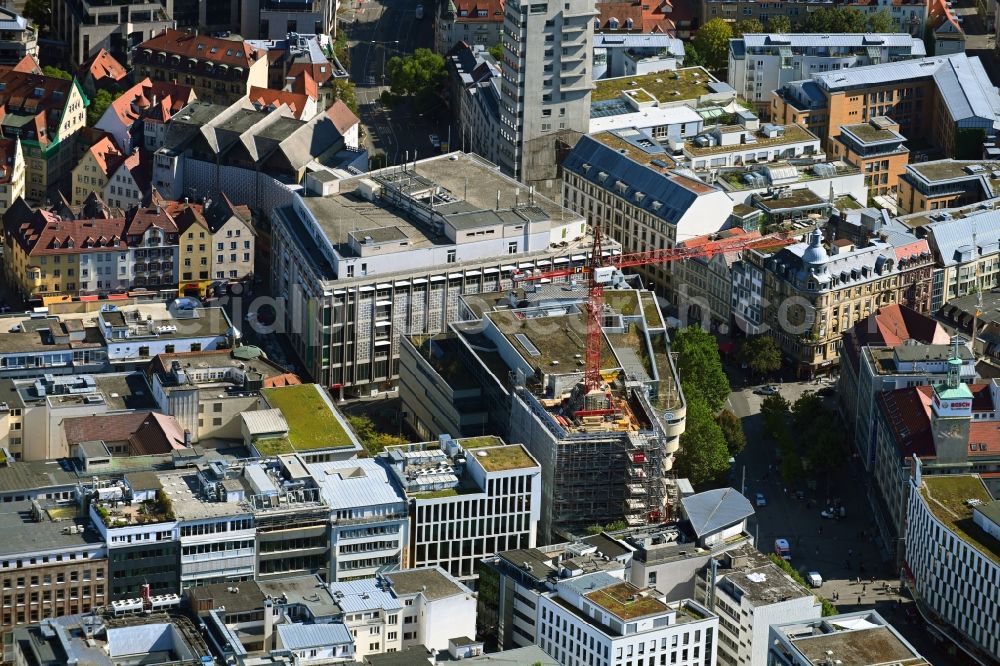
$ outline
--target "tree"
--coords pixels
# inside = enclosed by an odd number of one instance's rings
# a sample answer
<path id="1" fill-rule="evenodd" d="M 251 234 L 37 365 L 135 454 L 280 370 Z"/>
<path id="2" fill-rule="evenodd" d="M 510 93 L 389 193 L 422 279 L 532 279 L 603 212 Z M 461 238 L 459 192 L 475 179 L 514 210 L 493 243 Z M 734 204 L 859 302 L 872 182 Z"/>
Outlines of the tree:
<path id="1" fill-rule="evenodd" d="M 677 472 L 681 476 L 687 477 L 693 485 L 700 486 L 716 478 L 728 470 L 730 456 L 722 430 L 713 417 L 712 412 L 702 400 L 688 401 L 684 434 L 680 438 L 680 448 L 676 457 Z"/>
<path id="2" fill-rule="evenodd" d="M 813 429 L 817 420 L 825 413 L 822 399 L 813 391 L 805 391 L 794 403 L 791 410 L 794 425 L 796 432 L 805 433 Z"/>
<path id="3" fill-rule="evenodd" d="M 333 51 L 335 56 L 343 67 L 348 68 L 350 64 L 350 56 L 348 40 L 346 31 L 340 30 L 334 43 Z"/>
<path id="4" fill-rule="evenodd" d="M 741 420 L 731 411 L 727 409 L 719 413 L 716 420 L 723 433 L 730 456 L 736 456 L 744 449 L 746 442 Z"/>
<path id="5" fill-rule="evenodd" d="M 503 44 L 499 42 L 489 47 L 488 51 L 493 58 L 499 62 L 499 61 L 503 59 Z"/>
<path id="6" fill-rule="evenodd" d="M 46 66 L 41 69 L 44 76 L 66 80 L 72 80 L 73 76 L 68 72 L 53 66 Z"/>
<path id="7" fill-rule="evenodd" d="M 884 9 L 868 16 L 868 31 L 874 33 L 894 33 L 898 31 L 898 27 L 896 22 L 888 11 Z"/>
<path id="8" fill-rule="evenodd" d="M 745 363 L 754 374 L 761 375 L 768 375 L 781 369 L 781 352 L 773 338 L 766 335 L 758 335 L 743 342 L 740 349 L 740 360 Z"/>
<path id="9" fill-rule="evenodd" d="M 786 399 L 779 394 L 774 394 L 764 398 L 761 405 L 761 412 L 764 432 L 777 442 L 787 439 L 789 409 L 790 405 Z"/>
<path id="10" fill-rule="evenodd" d="M 684 57 L 684 65 L 687 67 L 700 66 L 704 66 L 704 60 L 692 42 L 688 41 L 684 43 L 685 54 Z"/>
<path id="11" fill-rule="evenodd" d="M 801 32 L 834 34 L 835 33 L 861 33 L 866 31 L 868 23 L 866 15 L 861 11 L 851 7 L 834 9 L 824 7 L 810 14 L 806 20 L 801 26 Z"/>
<path id="12" fill-rule="evenodd" d="M 412 55 L 392 57 L 387 64 L 391 84 L 390 88 L 394 94 L 418 96 L 437 93 L 447 77 L 444 57 L 425 48 L 417 48 Z"/>
<path id="13" fill-rule="evenodd" d="M 354 83 L 346 79 L 340 78 L 332 79 L 333 85 L 333 94 L 335 99 L 343 101 L 353 113 L 358 114 L 358 106 L 355 87 Z"/>
<path id="14" fill-rule="evenodd" d="M 729 41 L 733 36 L 733 30 L 727 22 L 720 18 L 716 18 L 707 22 L 698 29 L 693 41 L 693 45 L 704 61 L 705 65 L 708 69 L 715 70 L 726 69 L 728 62 Z"/>
<path id="15" fill-rule="evenodd" d="M 712 412 L 716 413 L 722 409 L 731 391 L 729 381 L 723 370 L 716 339 L 709 333 L 697 327 L 689 327 L 677 331 L 671 348 L 678 353 L 678 371 L 682 381 L 686 385 L 694 387 Z"/>
<path id="16" fill-rule="evenodd" d="M 350 426 L 364 446 L 369 456 L 373 457 L 388 447 L 406 444 L 407 440 L 398 436 L 379 432 L 371 418 L 363 415 L 350 415 L 347 420 Z"/>
<path id="17" fill-rule="evenodd" d="M 107 90 L 102 89 L 98 91 L 94 97 L 90 100 L 90 104 L 87 108 L 87 125 L 94 126 L 99 121 L 113 101 L 123 93 L 119 92 L 113 94 Z"/>
<path id="18" fill-rule="evenodd" d="M 34 23 L 40 32 L 47 32 L 51 24 L 51 3 L 47 0 L 26 0 L 22 14 L 33 23 Z"/>
<path id="19" fill-rule="evenodd" d="M 751 18 L 742 21 L 738 21 L 735 28 L 733 36 L 738 37 L 748 34 L 764 32 L 764 25 L 757 19 Z"/>
<path id="20" fill-rule="evenodd" d="M 781 15 L 777 15 L 772 17 L 768 21 L 768 30 L 773 33 L 787 34 L 792 32 L 791 20 L 787 16 Z"/>

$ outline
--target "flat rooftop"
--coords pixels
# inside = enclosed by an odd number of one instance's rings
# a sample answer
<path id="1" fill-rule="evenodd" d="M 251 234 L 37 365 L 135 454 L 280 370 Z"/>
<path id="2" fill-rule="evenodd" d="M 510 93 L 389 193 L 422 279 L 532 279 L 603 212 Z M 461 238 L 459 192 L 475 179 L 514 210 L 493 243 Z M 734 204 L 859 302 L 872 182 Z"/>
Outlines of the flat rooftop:
<path id="1" fill-rule="evenodd" d="M 810 189 L 806 188 L 802 188 L 784 192 L 780 198 L 772 199 L 765 199 L 755 198 L 755 204 L 767 210 L 783 210 L 799 208 L 806 208 L 826 205 L 826 201 Z"/>
<path id="2" fill-rule="evenodd" d="M 841 126 L 841 130 L 847 132 L 863 143 L 877 143 L 890 141 L 907 140 L 901 135 L 896 131 L 886 128 L 876 126 L 871 123 L 861 123 Z"/>
<path id="3" fill-rule="evenodd" d="M 99 348 L 104 344 L 104 339 L 95 321 L 84 328 L 84 337 L 82 341 L 56 342 L 53 333 L 61 336 L 60 319 L 52 316 L 41 319 L 31 319 L 26 316 L 0 317 L 0 353 L 33 352 L 54 351 Z"/>
<path id="4" fill-rule="evenodd" d="M 88 519 L 79 515 L 75 507 L 55 507 L 42 511 L 37 522 L 32 516 L 32 504 L 29 500 L 20 502 L 0 503 L 0 530 L 4 535 L 4 539 L 0 540 L 0 556 L 4 556 L 51 551 L 67 552 L 79 548 L 102 543 L 101 534 L 90 525 Z M 70 527 L 74 528 L 72 533 L 66 533 Z M 81 533 L 77 528 L 84 528 Z"/>
<path id="5" fill-rule="evenodd" d="M 585 595 L 588 600 L 613 615 L 625 621 L 633 620 L 647 616 L 663 613 L 669 610 L 668 606 L 658 599 L 640 594 L 640 589 L 627 582 L 623 582 L 618 584 L 596 590 Z"/>
<path id="6" fill-rule="evenodd" d="M 591 96 L 592 102 L 618 98 L 623 91 L 641 89 L 660 102 L 674 102 L 699 98 L 710 93 L 708 84 L 717 80 L 702 67 L 690 67 L 671 71 L 658 72 L 644 75 L 619 77 L 594 81 L 595 88 Z"/>
<path id="7" fill-rule="evenodd" d="M 485 316 L 492 321 L 509 342 L 528 364 L 549 373 L 571 373 L 584 371 L 583 357 L 586 347 L 586 319 L 580 310 L 573 304 L 571 314 L 532 318 L 517 310 L 503 310 L 489 313 Z M 602 370 L 619 367 L 606 336 L 602 336 L 601 362 Z M 534 320 L 538 326 L 531 325 Z"/>
<path id="8" fill-rule="evenodd" d="M 741 143 L 730 145 L 707 146 L 703 147 L 697 145 L 691 140 L 685 140 L 684 151 L 694 157 L 698 157 L 733 152 L 746 152 L 758 148 L 815 141 L 819 141 L 817 136 L 804 127 L 796 124 L 784 125 L 785 130 L 782 134 L 772 137 L 768 137 L 759 132 L 750 132 L 755 140 L 751 143 Z"/>
<path id="9" fill-rule="evenodd" d="M 536 467 L 540 465 L 527 452 L 521 444 L 509 444 L 498 446 L 486 446 L 469 451 L 469 456 L 474 458 L 487 472 L 497 472 Z"/>
<path id="10" fill-rule="evenodd" d="M 360 181 L 386 176 L 399 180 L 411 178 L 415 186 L 436 186 L 448 192 L 455 201 L 442 210 L 469 213 L 509 213 L 512 207 L 521 206 L 523 214 L 533 219 L 566 220 L 580 219 L 579 215 L 538 194 L 534 194 L 534 211 L 526 205 L 531 197 L 530 188 L 500 173 L 493 164 L 474 154 L 456 152 L 408 164 L 407 172 L 400 172 L 398 166 L 340 181 L 339 194 L 323 197 L 309 196 L 301 200 L 312 212 L 322 229 L 333 244 L 346 243 L 349 234 L 365 231 L 365 235 L 372 235 L 371 230 L 409 241 L 411 247 L 452 242 L 429 234 L 423 225 L 418 225 L 399 210 L 364 200 L 356 191 Z M 463 216 L 455 216 L 459 225 Z M 498 190 L 500 194 L 499 207 L 497 200 Z"/>
<path id="11" fill-rule="evenodd" d="M 290 386 L 262 389 L 261 394 L 272 408 L 280 409 L 289 426 L 288 441 L 294 451 L 305 451 L 331 448 L 360 447 L 354 435 L 350 433 L 345 421 L 337 414 L 335 408 L 326 396 L 322 394 L 323 389 L 316 384 L 302 384 Z M 288 453 L 293 451 L 280 451 L 280 453 Z"/>
<path id="12" fill-rule="evenodd" d="M 870 666 L 874 664 L 892 664 L 902 666 L 921 666 L 929 663 L 900 639 L 889 627 L 881 626 L 874 628 L 834 631 L 830 633 L 793 640 L 793 645 L 808 659 L 811 665 L 820 666 L 832 658 L 842 666 Z"/>
<path id="13" fill-rule="evenodd" d="M 328 588 L 318 576 L 314 575 L 299 576 L 270 581 L 261 581 L 257 583 L 261 591 L 266 595 L 279 599 L 286 595 L 290 604 L 298 604 L 307 607 L 315 617 L 327 617 L 339 614 L 340 610 Z"/>
<path id="14" fill-rule="evenodd" d="M 383 575 L 390 581 L 397 596 L 422 593 L 430 600 L 436 600 L 468 592 L 468 589 L 449 576 L 446 572 L 436 567 L 428 567 L 391 572 Z"/>
<path id="15" fill-rule="evenodd" d="M 615 131 L 604 131 L 596 134 L 590 134 L 591 138 L 602 143 L 615 151 L 623 154 L 632 160 L 662 173 L 677 166 L 676 161 L 663 150 L 644 150 L 642 145 L 637 145 L 622 138 Z"/>
<path id="16" fill-rule="evenodd" d="M 174 513 L 178 520 L 192 520 L 207 519 L 226 516 L 250 515 L 251 511 L 244 505 L 236 502 L 208 501 L 201 497 L 199 490 L 195 471 L 187 470 L 183 472 L 173 472 L 161 473 L 157 475 L 165 493 L 170 498 Z M 243 483 L 241 478 L 227 480 L 227 483 L 236 482 L 240 484 L 249 495 L 249 491 Z"/>
<path id="17" fill-rule="evenodd" d="M 68 463 L 60 461 L 19 461 L 0 468 L 0 494 L 6 495 L 29 492 L 35 493 L 46 488 L 67 487 L 73 487 L 77 485 L 79 479 Z"/>
<path id="18" fill-rule="evenodd" d="M 952 357 L 953 349 L 951 345 L 943 344 L 931 345 L 927 343 L 917 345 L 900 345 L 895 348 L 865 346 L 862 351 L 870 358 L 873 368 L 878 375 L 914 374 L 923 375 L 927 373 L 919 369 L 911 372 L 905 372 L 899 369 L 896 364 L 897 359 L 904 362 L 937 361 L 945 361 Z M 959 356 L 962 360 L 969 361 L 973 359 L 972 352 L 964 345 L 959 345 Z"/>
<path id="19" fill-rule="evenodd" d="M 907 167 L 929 181 L 943 181 L 959 179 L 970 179 L 983 176 L 991 180 L 995 178 L 992 173 L 1000 170 L 1000 162 L 988 161 L 971 161 L 949 160 L 941 160 L 911 164 Z M 972 166 L 972 171 L 966 170 Z"/>
<path id="20" fill-rule="evenodd" d="M 924 475 L 922 479 L 921 494 L 933 515 L 960 538 L 996 563 L 1000 564 L 1000 541 L 990 535 L 973 521 L 973 508 L 967 503 L 971 500 L 982 506 L 988 505 L 994 501 L 979 477 L 968 475 Z"/>

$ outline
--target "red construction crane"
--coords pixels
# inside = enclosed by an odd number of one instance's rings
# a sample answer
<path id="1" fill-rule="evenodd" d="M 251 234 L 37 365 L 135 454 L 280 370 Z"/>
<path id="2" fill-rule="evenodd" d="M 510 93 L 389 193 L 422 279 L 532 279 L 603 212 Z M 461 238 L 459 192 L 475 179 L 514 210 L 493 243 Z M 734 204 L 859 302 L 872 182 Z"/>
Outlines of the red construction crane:
<path id="1" fill-rule="evenodd" d="M 604 301 L 603 293 L 604 285 L 611 281 L 615 270 L 624 268 L 665 263 L 763 247 L 772 248 L 785 246 L 796 242 L 783 235 L 769 235 L 752 238 L 738 237 L 711 241 L 692 247 L 679 247 L 602 257 L 602 243 L 600 227 L 595 227 L 592 252 L 587 265 L 547 271 L 517 272 L 513 275 L 514 282 L 531 281 L 564 277 L 576 274 L 588 273 L 587 332 L 584 384 L 588 392 L 600 388 L 602 382 L 600 372 L 600 354 L 602 343 L 602 317 Z"/>

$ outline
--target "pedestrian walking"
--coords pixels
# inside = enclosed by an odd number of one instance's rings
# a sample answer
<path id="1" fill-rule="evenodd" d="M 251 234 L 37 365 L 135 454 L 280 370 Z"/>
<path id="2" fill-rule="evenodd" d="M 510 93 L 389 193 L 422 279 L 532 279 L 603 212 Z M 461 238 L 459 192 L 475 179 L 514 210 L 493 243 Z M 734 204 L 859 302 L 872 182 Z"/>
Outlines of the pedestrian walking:
<path id="1" fill-rule="evenodd" d="M 861 605 L 862 601 L 862 598 L 859 594 L 857 601 L 857 605 Z"/>
<path id="2" fill-rule="evenodd" d="M 862 592 L 862 594 L 865 594 L 866 592 L 867 585 L 863 585 Z"/>

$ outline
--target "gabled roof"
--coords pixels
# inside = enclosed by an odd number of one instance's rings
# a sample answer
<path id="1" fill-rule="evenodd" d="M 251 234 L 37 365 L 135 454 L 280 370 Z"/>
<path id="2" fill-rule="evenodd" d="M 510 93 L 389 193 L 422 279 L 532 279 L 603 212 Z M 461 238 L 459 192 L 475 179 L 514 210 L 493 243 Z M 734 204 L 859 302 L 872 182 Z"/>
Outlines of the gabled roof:
<path id="1" fill-rule="evenodd" d="M 327 109 L 326 115 L 333 123 L 342 136 L 348 132 L 353 127 L 359 123 L 359 119 L 344 102 L 338 99 Z"/>
<path id="2" fill-rule="evenodd" d="M 455 21 L 461 23 L 498 23 L 503 21 L 504 11 L 504 0 L 451 0 L 455 7 Z"/>
<path id="3" fill-rule="evenodd" d="M 312 99 L 318 99 L 318 87 L 316 82 L 308 71 L 303 70 L 296 75 L 291 85 L 291 91 L 305 95 Z"/>
<path id="4" fill-rule="evenodd" d="M 88 153 L 93 159 L 102 174 L 105 178 L 109 178 L 123 161 L 125 158 L 109 136 L 105 136 L 88 149 Z"/>
<path id="5" fill-rule="evenodd" d="M 149 228 L 154 227 L 168 233 L 177 233 L 178 229 L 171 215 L 160 205 L 150 205 L 131 209 L 128 213 L 128 225 L 125 233 L 130 236 L 139 236 L 145 233 Z"/>
<path id="6" fill-rule="evenodd" d="M 910 308 L 897 304 L 890 304 L 880 308 L 874 313 L 859 321 L 844 333 L 842 355 L 856 370 L 859 361 L 861 350 L 864 346 L 895 347 L 909 340 L 913 340 L 923 344 L 949 344 L 950 337 L 943 327 L 934 320 Z"/>
<path id="7" fill-rule="evenodd" d="M 75 80 L 66 80 L 13 70 L 0 74 L 0 106 L 4 109 L 5 117 L 3 121 L 4 126 L 10 123 L 12 116 L 29 116 L 33 119 L 25 126 L 20 127 L 22 141 L 26 138 L 38 141 L 42 145 L 47 145 L 58 139 L 59 124 L 71 93 L 76 84 Z"/>
<path id="8" fill-rule="evenodd" d="M 111 250 L 126 249 L 124 237 L 125 218 L 95 219 L 68 219 L 44 210 L 32 211 L 27 219 L 19 219 L 12 216 L 10 210 L 3 218 L 8 235 L 30 256 L 65 254 L 77 254 L 83 249 L 97 248 Z"/>
<path id="9" fill-rule="evenodd" d="M 124 413 L 67 418 L 63 420 L 63 427 L 68 446 L 88 441 L 123 442 L 127 441 L 146 419 L 148 412 L 129 412 Z"/>
<path id="10" fill-rule="evenodd" d="M 149 412 L 129 439 L 134 455 L 149 455 L 162 454 L 185 448 L 184 441 L 185 436 L 184 430 L 174 417 L 156 412 Z"/>
<path id="11" fill-rule="evenodd" d="M 173 55 L 232 66 L 250 67 L 262 54 L 244 41 L 236 41 L 204 35 L 198 35 L 173 29 L 167 29 L 135 47 L 139 50 L 147 49 Z"/>
<path id="12" fill-rule="evenodd" d="M 749 500 L 733 488 L 721 488 L 691 495 L 681 499 L 682 507 L 696 535 L 700 538 L 733 526 L 754 515 L 754 510 Z"/>
<path id="13" fill-rule="evenodd" d="M 112 102 L 110 108 L 123 126 L 131 128 L 137 120 L 148 117 L 165 122 L 177 111 L 194 99 L 194 92 L 190 86 L 166 82 L 154 82 L 146 78 L 124 92 Z"/>
<path id="14" fill-rule="evenodd" d="M 151 180 L 151 165 L 148 157 L 144 157 L 145 153 L 137 150 L 120 162 L 116 170 L 112 173 L 112 177 L 118 172 L 126 172 L 130 175 L 140 192 L 144 195 L 148 194 Z"/>
<path id="15" fill-rule="evenodd" d="M 126 68 L 113 57 L 109 52 L 102 48 L 82 64 L 77 71 L 77 77 L 81 79 L 90 76 L 96 84 L 103 83 L 118 83 L 124 81 L 128 75 Z"/>
<path id="16" fill-rule="evenodd" d="M 248 94 L 249 101 L 259 110 L 267 110 L 276 109 L 282 105 L 288 106 L 295 118 L 308 120 L 304 116 L 309 97 L 305 94 L 288 91 L 282 91 L 252 86 Z"/>

